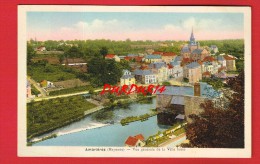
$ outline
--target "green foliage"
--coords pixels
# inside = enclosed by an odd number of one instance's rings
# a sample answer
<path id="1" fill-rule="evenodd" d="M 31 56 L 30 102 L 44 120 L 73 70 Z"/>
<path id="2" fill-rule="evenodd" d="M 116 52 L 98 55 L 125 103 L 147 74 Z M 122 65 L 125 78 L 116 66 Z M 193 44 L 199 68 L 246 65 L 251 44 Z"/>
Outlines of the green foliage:
<path id="1" fill-rule="evenodd" d="M 47 63 L 47 61 L 38 61 L 38 62 L 28 65 L 27 70 L 28 75 L 32 77 L 32 79 L 36 80 L 37 82 L 41 82 L 42 80 L 46 80 L 54 82 L 59 81 L 67 80 L 77 78 L 77 77 L 82 79 L 84 78 L 82 75 L 84 73 L 81 73 L 78 71 L 72 68 L 69 68 L 65 66 L 57 65 L 52 65 Z M 83 79 L 85 80 L 87 78 Z"/>
<path id="2" fill-rule="evenodd" d="M 31 85 L 31 91 L 32 95 L 36 95 L 36 97 L 39 93 L 40 95 L 40 91 L 37 90 L 34 86 L 35 85 Z"/>
<path id="3" fill-rule="evenodd" d="M 183 78 L 183 82 L 184 82 L 188 83 L 189 81 L 189 79 L 185 77 Z"/>
<path id="4" fill-rule="evenodd" d="M 125 118 L 120 121 L 121 125 L 123 126 L 127 125 L 132 122 L 139 121 L 144 121 L 148 120 L 149 117 L 152 117 L 158 114 L 157 110 L 156 112 L 155 112 L 148 114 L 148 113 L 138 116 L 130 116 Z"/>
<path id="5" fill-rule="evenodd" d="M 35 58 L 35 52 L 32 46 L 28 44 L 27 45 L 27 65 L 32 63 L 32 61 L 31 61 L 34 56 Z"/>
<path id="6" fill-rule="evenodd" d="M 103 111 L 99 111 L 92 115 L 92 119 L 97 120 L 95 121 L 100 121 L 111 120 L 114 116 L 114 114 L 112 110 L 107 109 Z"/>
<path id="7" fill-rule="evenodd" d="M 77 86 L 79 87 L 69 88 L 64 89 L 53 91 L 52 90 L 49 94 L 50 96 L 54 96 L 58 95 L 67 94 L 81 92 L 87 91 L 86 92 L 91 88 L 92 88 L 94 92 L 94 88 L 90 86 Z"/>
<path id="8" fill-rule="evenodd" d="M 100 54 L 104 59 L 105 55 L 109 54 L 108 53 L 108 49 L 106 47 L 102 47 L 100 50 Z"/>
<path id="9" fill-rule="evenodd" d="M 60 64 L 62 63 L 65 58 L 65 55 L 63 54 L 59 54 L 58 56 Z"/>
<path id="10" fill-rule="evenodd" d="M 237 77 L 228 79 L 227 82 L 229 89 L 234 91 L 230 98 L 228 103 L 224 105 L 216 107 L 213 101 L 209 100 L 200 105 L 205 110 L 199 115 L 193 114 L 189 116 L 192 120 L 192 123 L 187 124 L 186 131 L 187 138 L 190 142 L 188 147 L 211 148 L 244 148 L 244 112 L 245 108 L 244 99 L 244 71 L 241 71 Z"/>
<path id="11" fill-rule="evenodd" d="M 122 75 L 122 67 L 120 67 L 120 65 L 113 60 L 106 60 L 102 58 L 97 58 L 99 57 L 95 58 L 94 58 L 89 62 L 88 67 L 88 71 L 90 74 L 91 78 L 91 82 L 93 85 L 94 86 L 103 86 L 104 84 L 108 84 L 113 85 L 117 83 Z"/>
<path id="12" fill-rule="evenodd" d="M 65 50 L 64 56 L 67 58 L 79 58 L 83 56 L 83 52 L 77 47 L 75 46 L 73 46 L 70 48 L 66 51 Z"/>
<path id="13" fill-rule="evenodd" d="M 72 122 L 84 117 L 84 112 L 92 108 L 96 107 L 97 106 L 88 102 L 81 96 L 75 96 L 73 97 L 69 97 L 53 99 L 37 102 L 28 103 L 27 106 L 27 135 L 28 139 L 56 129 Z"/>
<path id="14" fill-rule="evenodd" d="M 221 53 L 224 53 L 232 55 L 238 58 L 243 58 L 244 56 L 244 40 L 242 39 L 238 39 L 234 40 L 215 40 L 199 41 L 201 46 L 207 46 L 216 45 Z"/>
<path id="15" fill-rule="evenodd" d="M 209 84 L 209 85 L 213 85 L 211 86 L 216 90 L 220 89 L 220 88 L 224 87 L 224 83 L 219 79 L 204 78 L 203 77 L 202 82 L 205 82 Z"/>
<path id="16" fill-rule="evenodd" d="M 166 81 L 161 83 L 163 84 L 161 85 L 167 86 L 171 85 L 171 83 Z"/>

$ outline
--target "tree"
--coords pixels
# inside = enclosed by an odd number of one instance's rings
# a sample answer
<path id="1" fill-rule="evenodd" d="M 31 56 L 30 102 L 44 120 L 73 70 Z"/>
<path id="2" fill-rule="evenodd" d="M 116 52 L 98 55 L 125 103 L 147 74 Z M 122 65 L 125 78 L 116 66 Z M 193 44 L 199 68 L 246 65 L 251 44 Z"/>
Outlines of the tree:
<path id="1" fill-rule="evenodd" d="M 32 59 L 35 55 L 35 52 L 32 46 L 28 44 L 27 45 L 27 65 L 32 63 Z"/>
<path id="2" fill-rule="evenodd" d="M 244 148 L 244 71 L 242 71 L 237 77 L 228 79 L 227 84 L 230 90 L 231 95 L 228 99 L 228 104 L 225 104 L 226 108 L 223 106 L 219 106 L 215 105 L 214 101 L 208 100 L 200 106 L 205 110 L 199 115 L 195 115 L 193 114 L 189 116 L 192 120 L 192 123 L 187 124 L 186 128 L 186 132 L 187 138 L 190 142 L 189 144 L 184 146 L 191 147 L 195 147 L 220 148 Z"/>
<path id="3" fill-rule="evenodd" d="M 106 59 L 95 57 L 97 58 L 92 58 L 88 63 L 88 72 L 90 73 L 91 77 L 91 83 L 95 86 L 100 86 L 106 84 L 108 84 L 113 85 L 117 83 L 122 75 L 122 71 L 123 67 L 121 67 L 118 63 L 113 60 L 104 60 Z"/>
<path id="4" fill-rule="evenodd" d="M 74 58 L 81 57 L 83 57 L 83 53 L 80 51 L 78 47 L 74 46 L 72 46 L 72 47 L 65 51 L 64 55 L 66 59 L 68 65 L 68 61 L 67 58 L 73 58 L 74 61 Z"/>
<path id="5" fill-rule="evenodd" d="M 100 50 L 100 55 L 104 56 L 103 57 L 104 59 L 105 57 L 108 53 L 108 49 L 106 47 L 102 47 Z"/>
<path id="6" fill-rule="evenodd" d="M 57 57 L 59 57 L 59 61 L 61 65 L 62 63 L 65 58 L 64 54 L 61 54 Z"/>

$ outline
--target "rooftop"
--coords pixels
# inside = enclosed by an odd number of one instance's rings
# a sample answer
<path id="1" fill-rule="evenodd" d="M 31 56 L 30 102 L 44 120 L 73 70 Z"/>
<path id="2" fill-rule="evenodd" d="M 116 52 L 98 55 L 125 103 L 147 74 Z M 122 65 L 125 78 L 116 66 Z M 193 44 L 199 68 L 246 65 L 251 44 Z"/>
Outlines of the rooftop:
<path id="1" fill-rule="evenodd" d="M 166 89 L 165 91 L 161 93 L 158 91 L 155 93 L 158 95 L 165 95 L 182 96 L 194 96 L 194 87 L 189 87 L 183 86 L 179 87 L 175 86 L 166 86 L 165 85 Z M 212 98 L 219 97 L 221 93 L 215 90 L 214 90 L 212 86 L 207 84 L 208 83 L 200 82 L 201 97 Z M 174 101 L 181 102 L 181 100 L 177 100 L 171 100 Z"/>
<path id="2" fill-rule="evenodd" d="M 192 51 L 192 54 L 202 54 L 200 53 L 204 50 L 202 49 L 196 49 Z"/>
<path id="3" fill-rule="evenodd" d="M 108 54 L 104 57 L 107 58 L 114 58 L 115 56 L 115 54 Z"/>
<path id="4" fill-rule="evenodd" d="M 161 59 L 161 55 L 146 55 L 145 58 L 148 59 Z"/>
<path id="5" fill-rule="evenodd" d="M 193 62 L 189 64 L 188 63 L 187 68 L 192 69 L 202 66 L 200 64 L 196 62 Z"/>
<path id="6" fill-rule="evenodd" d="M 154 73 L 150 70 L 142 70 L 139 69 L 135 70 L 133 74 L 136 75 L 151 75 Z"/>

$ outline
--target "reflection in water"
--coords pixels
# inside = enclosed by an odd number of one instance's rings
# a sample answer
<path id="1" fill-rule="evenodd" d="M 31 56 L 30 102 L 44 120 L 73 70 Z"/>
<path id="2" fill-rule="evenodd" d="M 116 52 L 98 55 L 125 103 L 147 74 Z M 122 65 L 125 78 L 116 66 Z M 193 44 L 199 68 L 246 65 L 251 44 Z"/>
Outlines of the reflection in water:
<path id="1" fill-rule="evenodd" d="M 169 126 L 157 125 L 157 116 L 152 117 L 147 120 L 143 122 L 139 121 L 131 123 L 127 126 L 123 126 L 119 123 L 121 119 L 130 116 L 136 116 L 141 115 L 152 112 L 151 109 L 154 109 L 156 105 L 156 101 L 154 97 L 148 104 L 140 103 L 134 103 L 130 104 L 128 108 L 121 108 L 117 107 L 109 110 L 113 112 L 113 118 L 105 119 L 101 121 L 93 120 L 93 114 L 86 117 L 80 121 L 67 126 L 57 130 L 52 133 L 58 133 L 67 134 L 61 136 L 43 141 L 35 144 L 35 146 L 124 146 L 124 143 L 128 136 L 133 136 L 141 133 L 146 138 L 157 133 L 159 131 L 163 131 L 170 127 Z M 113 122 L 115 124 L 109 124 Z M 108 110 L 107 108 L 103 110 Z M 103 126 L 108 125 L 110 126 Z"/>

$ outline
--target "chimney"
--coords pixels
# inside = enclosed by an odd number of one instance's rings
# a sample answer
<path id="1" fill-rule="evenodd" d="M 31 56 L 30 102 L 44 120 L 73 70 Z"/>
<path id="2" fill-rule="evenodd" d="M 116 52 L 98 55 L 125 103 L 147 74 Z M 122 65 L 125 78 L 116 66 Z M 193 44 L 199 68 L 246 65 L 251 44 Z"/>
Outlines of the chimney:
<path id="1" fill-rule="evenodd" d="M 197 83 L 194 84 L 194 96 L 200 96 L 201 94 L 200 85 L 201 84 L 197 82 Z"/>

